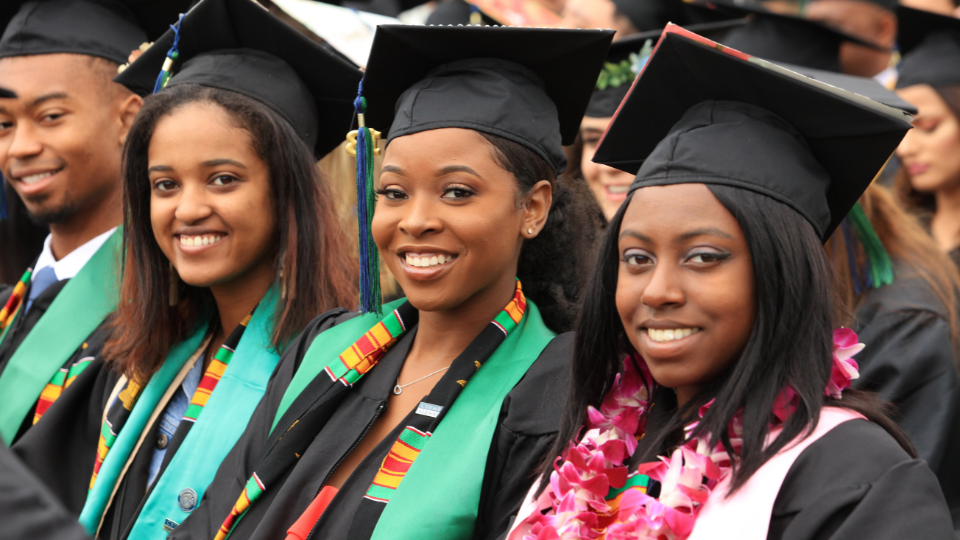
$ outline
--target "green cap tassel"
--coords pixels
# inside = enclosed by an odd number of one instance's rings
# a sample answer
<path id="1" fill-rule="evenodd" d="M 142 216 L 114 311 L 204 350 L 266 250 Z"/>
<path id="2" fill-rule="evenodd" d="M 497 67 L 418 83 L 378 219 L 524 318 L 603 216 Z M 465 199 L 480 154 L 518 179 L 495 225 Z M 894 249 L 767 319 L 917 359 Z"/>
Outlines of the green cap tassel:
<path id="1" fill-rule="evenodd" d="M 877 288 L 894 283 L 894 271 L 892 262 L 890 257 L 858 201 L 848 214 L 847 218 L 854 228 L 857 238 L 862 246 L 867 260 L 866 276 L 868 281 L 867 285 Z"/>
<path id="2" fill-rule="evenodd" d="M 349 143 L 346 148 L 347 152 L 356 158 L 357 211 L 360 273 L 359 277 L 360 303 L 359 309 L 361 313 L 375 313 L 378 317 L 382 316 L 382 306 L 380 284 L 379 253 L 371 233 L 371 225 L 376 203 L 373 174 L 374 166 L 373 156 L 380 153 L 375 144 L 380 137 L 380 133 L 365 126 L 364 114 L 366 107 L 366 100 L 363 96 L 363 81 L 361 81 L 357 97 L 354 103 L 358 116 L 358 130 L 351 132 L 347 137 Z"/>

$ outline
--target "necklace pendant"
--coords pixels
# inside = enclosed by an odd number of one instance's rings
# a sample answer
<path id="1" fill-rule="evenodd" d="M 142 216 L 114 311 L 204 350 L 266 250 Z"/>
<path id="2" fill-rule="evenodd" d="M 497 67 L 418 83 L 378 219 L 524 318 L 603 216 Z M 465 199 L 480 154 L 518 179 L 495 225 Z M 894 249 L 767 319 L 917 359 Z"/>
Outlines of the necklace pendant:
<path id="1" fill-rule="evenodd" d="M 398 384 L 394 386 L 393 393 L 396 395 L 400 395 L 402 392 L 402 387 Z"/>

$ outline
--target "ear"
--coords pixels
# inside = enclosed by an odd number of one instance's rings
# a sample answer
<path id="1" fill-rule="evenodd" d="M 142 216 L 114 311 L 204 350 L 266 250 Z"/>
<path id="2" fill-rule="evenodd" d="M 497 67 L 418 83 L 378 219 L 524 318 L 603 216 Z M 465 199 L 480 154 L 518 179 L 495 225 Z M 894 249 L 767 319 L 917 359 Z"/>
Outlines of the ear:
<path id="1" fill-rule="evenodd" d="M 895 43 L 897 34 L 897 20 L 895 14 L 886 11 L 882 16 L 877 18 L 877 30 L 878 44 L 893 47 Z"/>
<path id="2" fill-rule="evenodd" d="M 537 182 L 525 198 L 523 205 L 523 219 L 522 223 L 521 236 L 527 239 L 535 238 L 543 228 L 547 219 L 552 203 L 552 196 L 553 186 L 549 180 L 542 180 Z"/>
<path id="3" fill-rule="evenodd" d="M 119 111 L 118 121 L 120 122 L 119 137 L 118 142 L 121 147 L 125 144 L 126 139 L 133 122 L 136 116 L 143 104 L 142 98 L 137 95 L 132 93 L 128 93 L 119 99 L 118 107 Z"/>

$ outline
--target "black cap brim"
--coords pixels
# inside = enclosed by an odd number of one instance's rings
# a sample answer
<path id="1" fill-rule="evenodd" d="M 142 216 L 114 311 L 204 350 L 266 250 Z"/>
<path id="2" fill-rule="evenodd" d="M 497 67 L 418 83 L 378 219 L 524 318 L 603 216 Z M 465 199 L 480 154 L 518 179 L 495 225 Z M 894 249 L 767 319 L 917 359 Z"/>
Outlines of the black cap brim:
<path id="1" fill-rule="evenodd" d="M 324 45 L 313 42 L 272 15 L 265 9 L 251 0 L 203 0 L 184 17 L 180 31 L 179 58 L 175 66 L 173 82 L 181 65 L 202 54 L 227 50 L 250 49 L 268 54 L 287 63 L 306 88 L 315 103 L 318 129 L 313 150 L 317 156 L 325 155 L 343 141 L 351 123 L 354 109 L 352 103 L 362 74 L 357 67 Z M 249 73 L 234 73 L 220 85 L 211 83 L 206 85 L 238 92 L 266 104 L 279 112 L 295 127 L 300 123 L 296 119 L 307 112 L 284 101 L 275 86 L 279 83 L 253 71 Z M 141 95 L 150 94 L 174 39 L 174 31 L 169 31 L 114 80 Z"/>
<path id="2" fill-rule="evenodd" d="M 712 100 L 741 102 L 773 112 L 794 127 L 806 141 L 814 157 L 832 179 L 827 193 L 831 222 L 820 231 L 826 237 L 835 229 L 893 152 L 910 126 L 911 116 L 907 113 L 803 76 L 778 66 L 725 47 L 673 25 L 669 25 L 603 138 L 593 160 L 634 174 L 681 117 L 695 105 Z"/>
<path id="3" fill-rule="evenodd" d="M 397 101 L 404 92 L 439 66 L 461 60 L 480 58 L 507 60 L 528 68 L 541 78 L 546 92 L 557 108 L 563 144 L 568 145 L 575 141 L 583 115 L 597 79 L 597 75 L 610 43 L 612 32 L 605 30 L 575 30 L 499 27 L 476 27 L 381 25 L 377 30 L 364 79 L 364 95 L 367 101 L 366 126 L 386 132 L 393 123 Z"/>
<path id="4" fill-rule="evenodd" d="M 787 64 L 779 64 L 780 66 L 810 78 L 865 97 L 891 107 L 902 110 L 914 116 L 918 111 L 916 107 L 898 96 L 895 92 L 888 89 L 874 79 L 814 69 L 801 66 L 795 66 Z"/>

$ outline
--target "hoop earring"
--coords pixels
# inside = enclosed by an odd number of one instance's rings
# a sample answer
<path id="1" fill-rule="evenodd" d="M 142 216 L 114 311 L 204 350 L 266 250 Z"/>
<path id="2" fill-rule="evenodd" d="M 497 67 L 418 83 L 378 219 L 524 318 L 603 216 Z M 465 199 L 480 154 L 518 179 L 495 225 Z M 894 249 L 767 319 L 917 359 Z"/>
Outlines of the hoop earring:
<path id="1" fill-rule="evenodd" d="M 178 272 L 171 262 L 169 262 L 169 288 L 168 303 L 171 307 L 179 305 L 179 284 L 180 280 Z"/>

